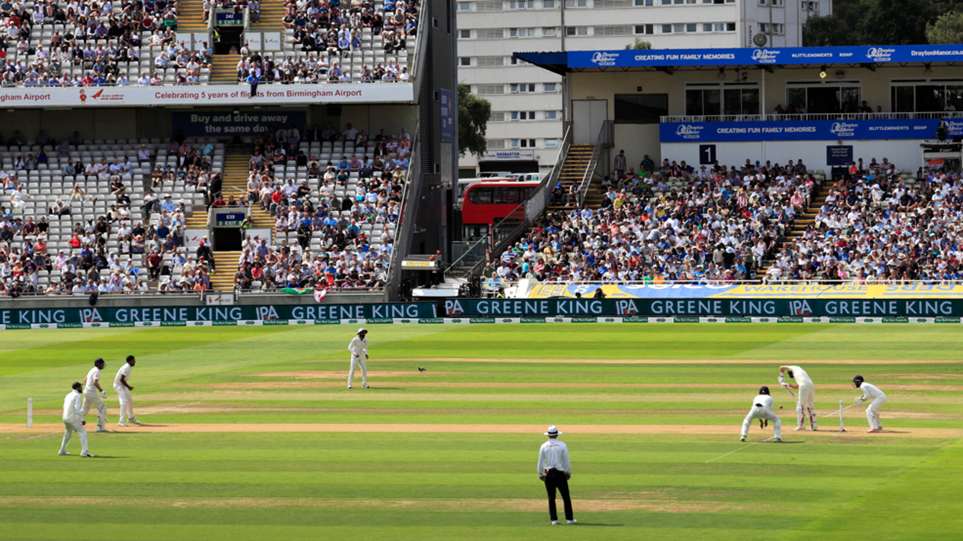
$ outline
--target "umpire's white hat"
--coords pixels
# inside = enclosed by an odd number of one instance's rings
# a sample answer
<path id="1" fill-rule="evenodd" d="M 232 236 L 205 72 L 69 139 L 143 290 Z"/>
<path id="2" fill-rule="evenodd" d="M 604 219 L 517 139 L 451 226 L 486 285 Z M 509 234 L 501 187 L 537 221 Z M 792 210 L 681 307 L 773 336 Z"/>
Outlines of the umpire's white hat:
<path id="1" fill-rule="evenodd" d="M 548 427 L 547 432 L 544 433 L 544 435 L 549 436 L 557 436 L 563 434 L 562 432 L 558 431 L 557 427 L 554 425 L 552 425 Z"/>
<path id="2" fill-rule="evenodd" d="M 358 329 L 357 334 L 366 333 L 368 332 L 367 329 L 363 328 L 359 328 L 359 331 Z"/>

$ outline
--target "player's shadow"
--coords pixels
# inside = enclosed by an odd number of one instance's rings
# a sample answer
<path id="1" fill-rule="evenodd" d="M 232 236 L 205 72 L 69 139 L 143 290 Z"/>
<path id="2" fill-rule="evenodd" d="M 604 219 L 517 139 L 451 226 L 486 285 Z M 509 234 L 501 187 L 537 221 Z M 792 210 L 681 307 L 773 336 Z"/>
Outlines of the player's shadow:
<path id="1" fill-rule="evenodd" d="M 784 445 L 799 444 L 803 444 L 807 442 L 801 441 L 784 441 L 778 444 L 779 445 Z"/>
<path id="2" fill-rule="evenodd" d="M 623 527 L 625 524 L 612 524 L 590 523 L 578 522 L 577 527 Z"/>

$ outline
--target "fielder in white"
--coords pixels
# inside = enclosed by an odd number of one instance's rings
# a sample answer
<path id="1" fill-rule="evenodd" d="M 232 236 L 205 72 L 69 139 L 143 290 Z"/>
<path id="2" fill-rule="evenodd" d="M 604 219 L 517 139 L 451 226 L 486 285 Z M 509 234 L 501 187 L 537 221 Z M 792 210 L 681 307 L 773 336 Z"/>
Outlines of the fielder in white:
<path id="1" fill-rule="evenodd" d="M 812 430 L 816 431 L 818 427 L 816 420 L 814 405 L 815 401 L 815 393 L 814 384 L 807 372 L 798 366 L 780 366 L 780 371 L 778 379 L 780 385 L 787 390 L 792 389 L 798 389 L 798 396 L 793 395 L 796 400 L 797 422 L 797 427 L 793 430 L 805 430 L 805 423 L 807 414 L 810 420 Z M 795 385 L 786 383 L 782 372 L 786 372 L 788 376 L 796 381 Z M 793 391 L 789 391 L 792 396 Z"/>
<path id="2" fill-rule="evenodd" d="M 78 432 L 82 449 L 81 457 L 94 457 L 89 453 L 87 433 L 84 427 L 85 423 L 83 417 L 82 404 L 83 396 L 81 391 L 84 386 L 79 382 L 73 383 L 71 392 L 66 395 L 63 408 L 63 421 L 65 425 L 65 430 L 59 455 L 64 456 L 71 455 L 66 450 L 73 432 Z"/>
<path id="3" fill-rule="evenodd" d="M 120 417 L 117 426 L 122 427 L 126 427 L 128 422 L 139 425 L 141 423 L 134 417 L 132 396 L 130 392 L 135 388 L 129 384 L 132 370 L 136 363 L 135 357 L 132 354 L 126 357 L 126 363 L 121 366 L 116 375 L 114 380 L 113 387 L 119 399 Z"/>
<path id="4" fill-rule="evenodd" d="M 106 405 L 102 402 L 107 398 L 107 394 L 100 385 L 100 374 L 106 363 L 102 358 L 98 358 L 94 363 L 94 367 L 89 372 L 84 381 L 83 402 L 83 415 L 86 416 L 89 412 L 92 406 L 97 409 L 97 427 L 96 432 L 109 432 L 105 426 L 107 421 L 106 414 Z"/>
<path id="5" fill-rule="evenodd" d="M 357 335 L 349 344 L 348 349 L 351 353 L 351 358 L 347 388 L 351 389 L 355 370 L 360 365 L 362 372 L 362 388 L 369 388 L 367 383 L 366 364 L 368 357 L 366 335 L 368 331 L 364 328 L 359 328 Z"/>
<path id="6" fill-rule="evenodd" d="M 772 412 L 774 401 L 767 386 L 762 386 L 759 391 L 759 395 L 754 398 L 752 407 L 743 422 L 740 441 L 745 441 L 752 421 L 756 419 L 772 421 L 774 425 L 774 442 L 781 442 L 781 419 Z"/>
<path id="7" fill-rule="evenodd" d="M 863 391 L 863 395 L 856 398 L 856 404 L 859 405 L 866 401 L 871 401 L 866 410 L 866 414 L 870 427 L 869 433 L 876 433 L 881 432 L 883 428 L 881 424 L 879 409 L 887 400 L 887 396 L 877 387 L 865 381 L 862 376 L 858 375 L 853 378 L 853 385 Z"/>

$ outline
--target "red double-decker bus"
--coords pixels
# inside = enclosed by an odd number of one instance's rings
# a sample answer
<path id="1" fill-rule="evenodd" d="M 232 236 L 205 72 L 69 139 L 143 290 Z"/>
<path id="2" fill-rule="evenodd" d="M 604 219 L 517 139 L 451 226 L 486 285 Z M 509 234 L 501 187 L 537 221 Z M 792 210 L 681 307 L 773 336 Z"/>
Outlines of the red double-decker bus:
<path id="1" fill-rule="evenodd" d="M 494 224 L 509 216 L 514 212 L 518 214 L 521 219 L 524 215 L 524 207 L 518 208 L 538 186 L 540 182 L 520 182 L 506 179 L 481 181 L 471 184 L 465 191 L 461 207 L 461 220 L 466 238 L 478 238 L 487 234 L 489 228 Z"/>

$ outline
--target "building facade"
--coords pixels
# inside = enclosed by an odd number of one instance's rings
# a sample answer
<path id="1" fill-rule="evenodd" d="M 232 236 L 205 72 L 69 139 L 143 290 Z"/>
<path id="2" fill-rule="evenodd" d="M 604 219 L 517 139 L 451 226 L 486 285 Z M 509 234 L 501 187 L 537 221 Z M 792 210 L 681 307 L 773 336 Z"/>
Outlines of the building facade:
<path id="1" fill-rule="evenodd" d="M 488 154 L 480 158 L 471 155 L 461 156 L 459 167 L 461 176 L 473 176 L 478 172 L 518 171 L 546 171 L 554 162 L 562 135 L 563 113 L 562 77 L 514 58 L 512 53 L 587 50 L 620 50 L 640 39 L 651 43 L 654 49 L 722 48 L 754 47 L 753 40 L 765 35 L 765 46 L 782 47 L 802 46 L 802 25 L 809 16 L 831 14 L 831 0 L 507 0 L 503 1 L 456 1 L 458 24 L 458 81 L 471 86 L 472 93 L 492 102 L 492 116 L 487 128 Z"/>

